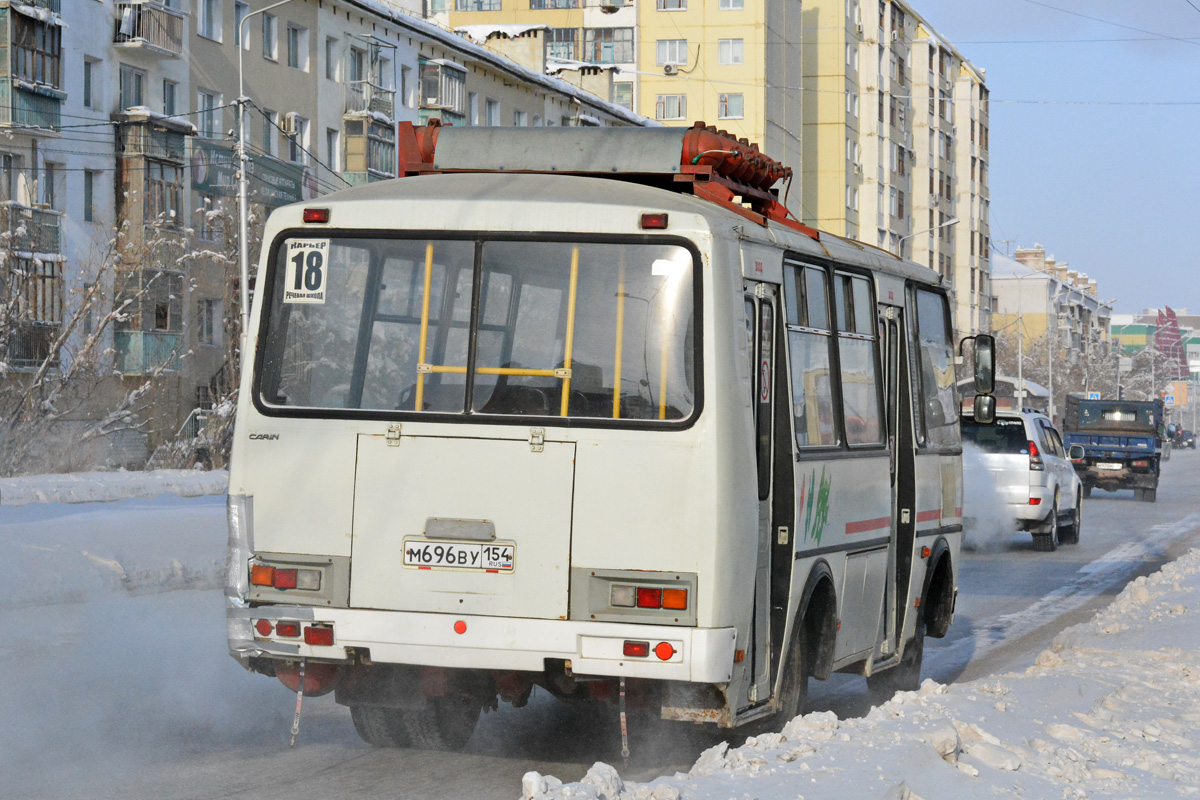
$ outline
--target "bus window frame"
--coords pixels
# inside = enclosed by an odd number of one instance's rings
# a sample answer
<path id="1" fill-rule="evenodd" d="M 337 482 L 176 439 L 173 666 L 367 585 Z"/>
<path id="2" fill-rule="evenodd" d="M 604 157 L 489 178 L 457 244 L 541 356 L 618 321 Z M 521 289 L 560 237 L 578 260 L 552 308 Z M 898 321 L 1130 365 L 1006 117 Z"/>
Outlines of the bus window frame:
<path id="1" fill-rule="evenodd" d="M 268 251 L 269 256 L 256 281 L 262 293 L 259 317 L 253 321 L 255 337 L 253 370 L 250 389 L 251 401 L 256 411 L 267 418 L 284 418 L 394 422 L 433 422 L 453 424 L 528 427 L 640 430 L 665 432 L 687 430 L 695 426 L 704 412 L 705 396 L 704 346 L 705 342 L 704 291 L 704 259 L 697 243 L 681 235 L 632 233 L 620 234 L 557 232 L 498 232 L 478 230 L 393 230 L 342 228 L 310 228 L 288 227 L 275 234 Z M 588 417 L 515 415 L 382 409 L 299 407 L 268 405 L 262 398 L 263 365 L 267 352 L 277 270 L 283 268 L 277 254 L 288 238 L 329 238 L 403 240 L 468 241 L 475 245 L 472 287 L 471 326 L 477 321 L 481 244 L 491 241 L 546 243 L 673 245 L 683 247 L 692 257 L 692 320 L 694 401 L 691 413 L 682 419 L 672 420 Z M 474 348 L 475 328 L 470 327 L 470 346 Z"/>
<path id="2" fill-rule="evenodd" d="M 870 292 L 871 320 L 877 325 L 877 296 L 875 274 L 870 269 L 800 254 L 786 250 L 783 255 L 783 267 L 785 273 L 780 285 L 780 318 L 785 334 L 790 331 L 821 334 L 828 338 L 830 353 L 830 371 L 838 377 L 833 383 L 833 404 L 838 443 L 829 445 L 799 445 L 796 440 L 794 413 L 792 417 L 793 432 L 792 439 L 797 461 L 824 458 L 871 457 L 880 455 L 888 449 L 887 409 L 885 401 L 883 382 L 881 341 L 877 333 L 873 337 L 861 336 L 851 331 L 840 331 L 837 325 L 834 280 L 839 273 L 866 278 Z M 845 410 L 842 390 L 840 349 L 837 345 L 838 338 L 843 335 L 855 338 L 873 338 L 876 373 L 876 393 L 879 401 L 881 438 L 878 443 L 849 444 L 845 432 Z M 793 298 L 787 296 L 787 269 L 810 268 L 821 270 L 826 276 L 826 312 L 830 327 L 828 330 L 793 324 L 787 317 Z M 784 335 L 786 353 L 776 355 L 786 359 L 789 383 L 786 391 L 791 392 L 792 365 L 790 337 Z M 801 308 L 807 308 L 807 286 L 802 280 L 792 282 L 797 285 Z"/>
<path id="3" fill-rule="evenodd" d="M 917 297 L 918 290 L 927 291 L 942 298 L 943 321 L 951 344 L 951 352 L 953 356 L 954 330 L 950 313 L 950 300 L 946 288 L 935 284 L 922 283 L 911 279 L 906 282 L 906 334 L 910 351 L 910 379 L 912 398 L 913 429 L 915 434 L 915 443 L 919 452 L 934 454 L 957 455 L 963 452 L 961 431 L 957 444 L 935 444 L 930 442 L 924 414 L 924 388 L 921 374 L 919 328 Z M 953 425 L 958 424 L 957 417 Z"/>
<path id="4" fill-rule="evenodd" d="M 840 275 L 865 278 L 868 286 L 868 300 L 871 334 L 862 334 L 855 331 L 846 331 L 836 330 L 835 336 L 858 340 L 868 340 L 873 342 L 873 355 L 875 370 L 875 382 L 880 440 L 875 442 L 850 443 L 845 435 L 845 407 L 843 398 L 841 409 L 843 420 L 843 433 L 848 449 L 855 452 L 887 449 L 888 425 L 888 411 L 886 404 L 882 358 L 882 342 L 879 333 L 879 320 L 878 303 L 874 277 L 870 271 L 834 265 L 834 281 Z M 839 379 L 838 384 L 840 394 L 842 386 L 841 376 L 840 347 L 834 347 L 838 352 Z M 830 302 L 836 302 L 836 290 L 831 283 Z M 849 325 L 853 325 L 853 320 L 847 320 Z"/>

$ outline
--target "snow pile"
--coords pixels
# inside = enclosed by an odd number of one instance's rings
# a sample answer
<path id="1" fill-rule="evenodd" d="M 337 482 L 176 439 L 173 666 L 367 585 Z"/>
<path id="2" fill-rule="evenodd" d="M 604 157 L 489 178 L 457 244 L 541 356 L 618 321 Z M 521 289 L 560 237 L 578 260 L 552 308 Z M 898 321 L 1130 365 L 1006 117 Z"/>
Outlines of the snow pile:
<path id="1" fill-rule="evenodd" d="M 523 800 L 726 800 L 731 797 L 764 800 L 818 800 L 850 797 L 885 800 L 1025 798 L 1150 798 L 1200 795 L 1200 556 L 1198 549 L 1155 574 L 1132 582 L 1111 605 L 1088 622 L 1064 631 L 1027 671 L 946 687 L 927 680 L 917 692 L 902 692 L 861 719 L 841 720 L 828 711 L 792 719 L 780 732 L 751 737 L 734 749 L 723 743 L 704 752 L 689 772 L 644 783 L 623 781 L 613 767 L 598 762 L 580 782 L 567 784 L 531 771 L 522 781 Z"/>
<path id="2" fill-rule="evenodd" d="M 71 503 L 110 502 L 134 497 L 148 498 L 166 494 L 173 494 L 185 497 L 224 494 L 228 487 L 228 472 L 223 470 L 202 471 L 196 470 L 152 470 L 141 472 L 87 472 L 29 476 L 0 479 L 0 505 L 23 505 L 31 503 Z"/>

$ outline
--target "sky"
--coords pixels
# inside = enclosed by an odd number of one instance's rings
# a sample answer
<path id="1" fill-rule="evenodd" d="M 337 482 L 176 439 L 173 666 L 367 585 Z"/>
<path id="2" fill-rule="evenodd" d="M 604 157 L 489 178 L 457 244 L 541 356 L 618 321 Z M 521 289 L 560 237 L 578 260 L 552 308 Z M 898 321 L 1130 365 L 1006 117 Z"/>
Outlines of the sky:
<path id="1" fill-rule="evenodd" d="M 994 250 L 1011 255 L 1017 246 L 1043 245 L 1049 254 L 1098 280 L 1101 300 L 1115 299 L 1116 313 L 1135 313 L 1165 304 L 1200 314 L 1200 281 L 1196 238 L 1200 171 L 1200 0 L 912 0 L 913 7 L 967 58 L 985 70 L 991 97 L 991 236 Z"/>

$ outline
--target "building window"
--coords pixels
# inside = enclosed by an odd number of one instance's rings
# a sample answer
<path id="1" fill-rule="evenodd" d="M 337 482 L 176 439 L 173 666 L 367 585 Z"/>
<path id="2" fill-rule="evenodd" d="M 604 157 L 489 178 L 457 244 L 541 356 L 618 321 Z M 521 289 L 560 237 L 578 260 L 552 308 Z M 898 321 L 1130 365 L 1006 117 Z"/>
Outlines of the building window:
<path id="1" fill-rule="evenodd" d="M 121 110 L 144 105 L 144 85 L 147 73 L 127 65 L 121 64 L 119 72 L 119 80 L 120 102 Z"/>
<path id="2" fill-rule="evenodd" d="M 740 10 L 744 9 L 744 0 L 719 0 L 719 10 Z"/>
<path id="3" fill-rule="evenodd" d="M 220 0 L 198 0 L 198 6 L 197 33 L 201 36 L 216 41 L 221 41 L 221 29 L 222 13 Z"/>
<path id="4" fill-rule="evenodd" d="M 633 82 L 622 81 L 613 83 L 613 97 L 612 102 L 616 105 L 632 110 L 633 106 Z"/>
<path id="5" fill-rule="evenodd" d="M 264 120 L 261 146 L 264 153 L 269 156 L 273 157 L 277 155 L 276 145 L 276 135 L 278 123 L 278 113 L 274 111 L 264 110 L 263 112 Z"/>
<path id="6" fill-rule="evenodd" d="M 413 103 L 410 95 L 412 68 L 405 65 L 401 65 L 400 72 L 400 85 L 399 92 L 401 105 L 408 107 L 412 107 Z"/>
<path id="7" fill-rule="evenodd" d="M 580 7 L 579 0 L 530 0 L 530 8 L 534 10 L 557 9 L 574 9 Z"/>
<path id="8" fill-rule="evenodd" d="M 479 108 L 479 101 L 477 93 L 468 93 L 468 112 L 467 125 L 476 126 L 480 125 Z"/>
<path id="9" fill-rule="evenodd" d="M 96 172 L 88 170 L 83 173 L 83 220 L 89 222 L 94 222 L 94 197 Z"/>
<path id="10" fill-rule="evenodd" d="M 12 46 L 11 76 L 30 82 L 46 84 L 56 88 L 60 87 L 61 30 L 59 26 L 46 23 L 24 14 L 12 13 L 7 18 L 11 26 Z"/>
<path id="11" fill-rule="evenodd" d="M 465 85 L 466 73 L 464 69 L 447 62 L 422 61 L 420 65 L 421 107 L 428 109 L 437 109 L 465 116 L 467 110 Z"/>
<path id="12" fill-rule="evenodd" d="M 294 133 L 288 136 L 289 144 L 289 160 L 294 163 L 301 164 L 307 164 L 308 137 L 309 121 L 297 114 L 292 117 L 294 124 Z"/>
<path id="13" fill-rule="evenodd" d="M 338 80 L 338 72 L 339 60 L 337 56 L 337 39 L 334 37 L 326 37 L 325 44 L 325 75 L 326 79 L 336 81 Z"/>
<path id="14" fill-rule="evenodd" d="M 579 28 L 550 28 L 545 33 L 545 59 L 579 60 Z"/>
<path id="15" fill-rule="evenodd" d="M 723 65 L 739 65 L 744 63 L 744 40 L 740 38 L 735 39 L 718 39 L 718 51 L 719 63 Z"/>
<path id="16" fill-rule="evenodd" d="M 234 5 L 235 13 L 235 17 L 234 40 L 235 46 L 241 46 L 245 49 L 248 49 L 248 42 L 243 37 L 242 24 L 244 20 L 249 12 L 249 4 L 243 0 L 236 0 Z"/>
<path id="17" fill-rule="evenodd" d="M 328 128 L 326 135 L 326 164 L 329 169 L 334 172 L 341 172 L 340 132 L 336 129 Z"/>
<path id="18" fill-rule="evenodd" d="M 584 30 L 584 49 L 583 60 L 595 63 L 628 63 L 634 61 L 634 28 L 598 28 Z"/>
<path id="19" fill-rule="evenodd" d="M 514 110 L 513 117 L 513 127 L 528 127 L 528 117 L 527 112 L 519 110 Z"/>
<path id="20" fill-rule="evenodd" d="M 180 224 L 182 215 L 183 169 L 176 165 L 147 158 L 146 165 L 146 182 L 144 215 L 147 223 L 160 223 L 169 227 L 176 227 Z"/>
<path id="21" fill-rule="evenodd" d="M 197 92 L 197 118 L 196 122 L 199 135 L 204 138 L 214 139 L 221 135 L 220 124 L 220 96 L 214 93 L 201 90 Z"/>
<path id="22" fill-rule="evenodd" d="M 215 344 L 215 324 L 219 316 L 217 312 L 219 301 L 212 299 L 200 299 L 198 304 L 197 323 L 197 339 L 200 344 L 211 345 Z"/>
<path id="23" fill-rule="evenodd" d="M 744 96 L 740 93 L 735 94 L 719 94 L 718 99 L 718 117 L 722 119 L 740 119 L 744 117 Z"/>
<path id="24" fill-rule="evenodd" d="M 489 127 L 495 127 L 499 125 L 499 102 L 492 99 L 486 99 L 485 104 L 485 125 Z"/>
<path id="25" fill-rule="evenodd" d="M 669 10 L 687 10 L 687 0 L 656 0 L 656 9 L 660 11 Z"/>
<path id="26" fill-rule="evenodd" d="M 163 80 L 163 98 L 162 109 L 164 114 L 168 116 L 174 116 L 177 112 L 177 91 L 178 85 L 175 81 L 167 80 Z"/>
<path id="27" fill-rule="evenodd" d="M 656 120 L 678 120 L 685 119 L 687 114 L 687 96 L 683 94 L 676 94 L 672 95 L 656 95 Z"/>
<path id="28" fill-rule="evenodd" d="M 656 40 L 656 62 L 659 67 L 670 64 L 677 65 L 686 65 L 688 61 L 687 39 L 671 39 L 667 40 Z"/>
<path id="29" fill-rule="evenodd" d="M 262 51 L 265 58 L 272 60 L 277 60 L 278 54 L 278 18 L 271 14 L 264 14 L 262 21 L 262 43 L 263 47 Z"/>
<path id="30" fill-rule="evenodd" d="M 287 62 L 289 67 L 308 72 L 308 29 L 297 26 L 288 23 L 287 30 Z"/>
<path id="31" fill-rule="evenodd" d="M 95 92 L 96 87 L 94 77 L 97 62 L 87 58 L 83 60 L 83 104 L 85 108 L 93 109 L 99 105 Z"/>
<path id="32" fill-rule="evenodd" d="M 455 0 L 454 7 L 454 11 L 498 11 L 502 9 L 502 5 L 501 0 Z"/>

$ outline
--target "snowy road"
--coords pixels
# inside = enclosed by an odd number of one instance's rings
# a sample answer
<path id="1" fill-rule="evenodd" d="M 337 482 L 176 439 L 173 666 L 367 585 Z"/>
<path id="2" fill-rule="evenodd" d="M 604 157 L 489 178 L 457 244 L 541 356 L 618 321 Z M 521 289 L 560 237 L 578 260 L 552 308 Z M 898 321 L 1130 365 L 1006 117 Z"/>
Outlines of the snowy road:
<path id="1" fill-rule="evenodd" d="M 356 738 L 347 713 L 329 698 L 307 699 L 298 747 L 286 749 L 294 698 L 275 681 L 245 673 L 225 654 L 222 601 L 212 584 L 224 541 L 223 501 L 213 497 L 128 501 L 105 505 L 0 507 L 0 562 L 21 568 L 0 587 L 0 676 L 0 796 L 18 798 L 333 798 L 518 797 L 522 774 L 531 769 L 576 781 L 597 759 L 620 765 L 615 722 L 609 714 L 573 708 L 536 694 L 528 708 L 487 715 L 464 755 L 371 749 Z M 1057 632 L 1105 602 L 1125 583 L 1200 541 L 1200 454 L 1182 451 L 1167 464 L 1157 504 L 1134 503 L 1130 496 L 1098 494 L 1086 503 L 1082 542 L 1050 554 L 1032 552 L 1027 536 L 1015 535 L 964 557 L 957 620 L 949 638 L 928 645 L 926 675 L 947 683 L 1027 666 Z M 637 780 L 688 768 L 710 740 L 682 728 L 679 738 L 640 745 L 622 775 Z M 841 675 L 827 684 L 813 684 L 812 704 L 848 716 L 866 710 L 863 679 Z M 117 532 L 133 528 L 156 546 L 150 556 L 119 552 Z M 21 597 L 44 598 L 37 604 L 18 602 Z M 181 589 L 154 594 L 155 585 Z"/>

